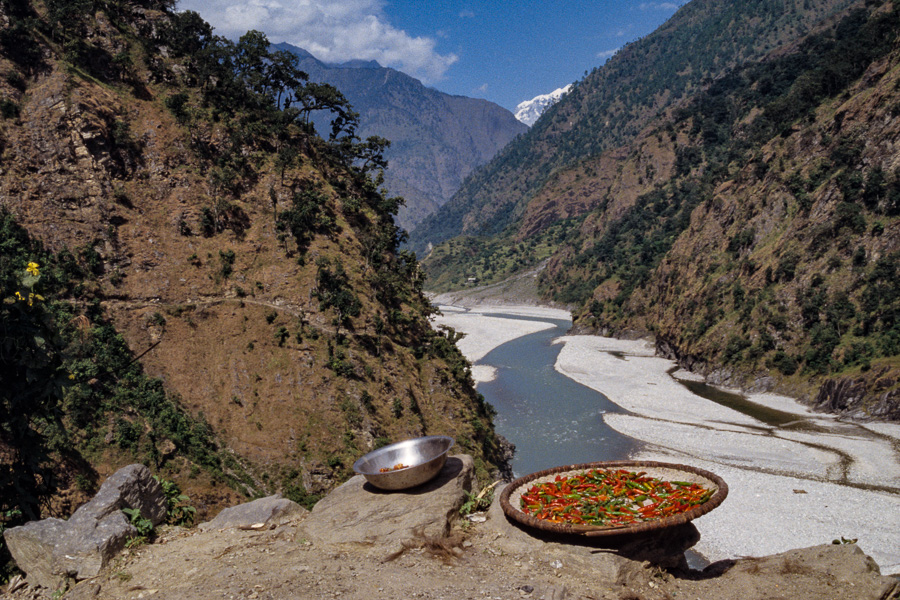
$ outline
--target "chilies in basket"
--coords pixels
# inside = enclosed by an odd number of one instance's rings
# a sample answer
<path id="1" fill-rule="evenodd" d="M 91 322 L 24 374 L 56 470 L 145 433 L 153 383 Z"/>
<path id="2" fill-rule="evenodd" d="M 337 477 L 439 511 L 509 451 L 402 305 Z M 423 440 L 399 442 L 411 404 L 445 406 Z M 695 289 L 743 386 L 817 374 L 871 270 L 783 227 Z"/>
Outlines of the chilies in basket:
<path id="1" fill-rule="evenodd" d="M 708 501 L 714 492 L 697 483 L 682 481 L 665 481 L 648 476 L 645 472 L 633 472 L 621 469 L 617 470 L 592 469 L 583 473 L 567 476 L 557 475 L 554 481 L 533 485 L 521 496 L 520 505 L 522 512 L 550 522 L 611 527 L 656 520 L 685 512 Z"/>

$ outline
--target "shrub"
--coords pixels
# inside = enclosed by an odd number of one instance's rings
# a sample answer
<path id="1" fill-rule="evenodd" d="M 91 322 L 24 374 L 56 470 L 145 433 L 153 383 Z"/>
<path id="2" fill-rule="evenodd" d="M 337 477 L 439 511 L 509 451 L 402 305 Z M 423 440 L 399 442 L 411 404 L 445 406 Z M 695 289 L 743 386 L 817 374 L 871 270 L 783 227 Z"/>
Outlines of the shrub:
<path id="1" fill-rule="evenodd" d="M 223 279 L 227 279 L 233 273 L 233 267 L 236 257 L 235 252 L 230 249 L 223 251 L 219 250 L 220 266 L 219 274 Z"/>
<path id="2" fill-rule="evenodd" d="M 723 361 L 727 363 L 735 362 L 739 361 L 744 349 L 748 348 L 751 344 L 749 340 L 737 335 L 731 335 L 727 341 L 723 354 Z"/>
<path id="3" fill-rule="evenodd" d="M 114 438 L 118 446 L 123 449 L 128 449 L 135 450 L 141 435 L 141 428 L 137 423 L 133 423 L 120 417 L 115 421 L 115 431 Z"/>
<path id="4" fill-rule="evenodd" d="M 166 106 L 175 118 L 178 123 L 183 125 L 188 123 L 190 116 L 187 109 L 188 95 L 186 92 L 178 92 L 166 98 L 165 101 Z"/>
<path id="5" fill-rule="evenodd" d="M 135 527 L 137 531 L 137 536 L 128 539 L 126 543 L 126 547 L 131 547 L 145 543 L 150 540 L 154 533 L 154 529 L 152 521 L 142 516 L 140 510 L 129 508 L 123 508 L 122 511 L 128 518 L 131 525 Z"/>
<path id="6" fill-rule="evenodd" d="M 0 116 L 5 119 L 14 119 L 19 117 L 20 111 L 19 105 L 13 101 L 7 98 L 0 100 Z"/>
<path id="7" fill-rule="evenodd" d="M 160 484 L 166 498 L 167 509 L 166 518 L 167 523 L 184 527 L 189 527 L 193 524 L 196 514 L 196 508 L 190 505 L 186 504 L 190 499 L 187 495 L 182 494 L 178 485 L 174 482 L 153 476 Z"/>
<path id="8" fill-rule="evenodd" d="M 777 350 L 770 362 L 770 366 L 779 370 L 783 374 L 787 376 L 793 375 L 798 370 L 798 363 L 794 358 L 788 355 L 783 350 Z"/>

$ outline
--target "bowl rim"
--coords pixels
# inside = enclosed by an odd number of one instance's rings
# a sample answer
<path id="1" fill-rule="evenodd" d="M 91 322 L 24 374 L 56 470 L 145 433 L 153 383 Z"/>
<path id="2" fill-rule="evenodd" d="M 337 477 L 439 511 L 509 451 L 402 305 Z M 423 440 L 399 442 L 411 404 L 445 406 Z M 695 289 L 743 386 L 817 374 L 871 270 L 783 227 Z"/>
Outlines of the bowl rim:
<path id="1" fill-rule="evenodd" d="M 381 476 L 388 475 L 392 473 L 401 473 L 436 459 L 443 455 L 448 454 L 451 448 L 455 445 L 455 441 L 452 437 L 444 435 L 430 435 L 406 439 L 383 446 L 367 453 L 355 461 L 352 467 L 355 473 L 366 476 L 371 475 Z M 449 443 L 443 451 L 416 465 L 410 465 L 400 469 L 385 472 L 364 470 L 360 467 L 371 455 L 389 450 L 406 446 L 415 445 L 426 440 L 435 440 L 433 439 L 445 440 Z"/>
<path id="2" fill-rule="evenodd" d="M 728 486 L 721 477 L 703 469 L 687 465 L 663 462 L 626 460 L 585 463 L 550 468 L 517 478 L 505 487 L 500 496 L 501 507 L 508 518 L 530 527 L 552 533 L 571 534 L 589 537 L 609 536 L 650 532 L 686 523 L 709 512 L 721 504 L 728 495 Z M 511 496 L 536 480 L 553 475 L 571 475 L 593 469 L 618 469 L 621 468 L 640 470 L 644 468 L 677 471 L 701 477 L 713 484 L 715 490 L 711 498 L 704 503 L 688 511 L 655 520 L 620 526 L 577 525 L 562 523 L 554 523 L 537 518 L 522 511 L 511 502 Z"/>

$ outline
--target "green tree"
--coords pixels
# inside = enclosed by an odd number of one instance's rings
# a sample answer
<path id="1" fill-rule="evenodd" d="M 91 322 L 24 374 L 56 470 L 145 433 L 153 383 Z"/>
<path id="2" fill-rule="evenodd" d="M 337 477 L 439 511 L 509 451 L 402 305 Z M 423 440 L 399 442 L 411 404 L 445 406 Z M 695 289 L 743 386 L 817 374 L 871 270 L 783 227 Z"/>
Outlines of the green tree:
<path id="1" fill-rule="evenodd" d="M 277 228 L 281 231 L 287 231 L 292 234 L 300 250 L 303 251 L 314 233 L 329 231 L 333 221 L 326 208 L 327 196 L 313 189 L 305 189 L 294 194 L 290 208 L 281 212 L 277 217 Z"/>
<path id="2" fill-rule="evenodd" d="M 320 299 L 320 311 L 330 307 L 335 310 L 337 314 L 336 320 L 339 325 L 346 325 L 350 317 L 354 317 L 360 314 L 361 304 L 358 298 L 353 292 L 349 279 L 341 263 L 333 264 L 325 258 L 318 260 L 316 296 Z"/>
<path id="3" fill-rule="evenodd" d="M 63 430 L 57 417 L 65 376 L 61 352 L 62 345 L 55 331 L 52 318 L 40 289 L 40 265 L 36 263 L 13 265 L 14 261 L 0 260 L 2 271 L 2 287 L 0 291 L 0 380 L 4 381 L 0 389 L 0 443 L 8 452 L 8 459 L 0 463 L 0 514 L 15 512 L 23 521 L 40 518 L 40 507 L 54 490 L 54 478 L 50 462 L 51 436 Z"/>

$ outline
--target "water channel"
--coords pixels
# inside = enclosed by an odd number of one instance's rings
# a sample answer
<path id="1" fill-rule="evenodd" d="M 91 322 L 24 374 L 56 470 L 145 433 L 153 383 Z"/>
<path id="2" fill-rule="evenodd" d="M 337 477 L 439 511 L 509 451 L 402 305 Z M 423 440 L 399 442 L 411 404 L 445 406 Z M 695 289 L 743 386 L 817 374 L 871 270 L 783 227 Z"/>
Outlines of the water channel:
<path id="1" fill-rule="evenodd" d="M 554 339 L 565 334 L 572 323 L 567 320 L 532 319 L 555 324 L 552 328 L 518 338 L 494 349 L 475 364 L 493 366 L 497 371 L 495 380 L 478 384 L 478 391 L 496 408 L 495 429 L 518 448 L 512 464 L 515 475 L 519 476 L 555 466 L 609 460 L 624 460 L 639 447 L 638 442 L 615 431 L 604 423 L 603 414 L 624 411 L 601 394 L 557 372 L 554 365 L 562 346 L 551 344 Z M 529 319 L 521 316 L 496 314 L 491 316 L 515 319 Z"/>

